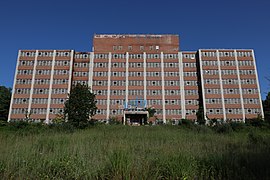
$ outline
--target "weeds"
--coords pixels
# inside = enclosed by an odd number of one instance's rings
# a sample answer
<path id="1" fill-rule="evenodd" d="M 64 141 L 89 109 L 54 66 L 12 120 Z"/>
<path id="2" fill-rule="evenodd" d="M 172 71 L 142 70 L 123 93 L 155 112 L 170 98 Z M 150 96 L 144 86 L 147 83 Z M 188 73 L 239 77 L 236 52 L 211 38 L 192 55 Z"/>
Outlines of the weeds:
<path id="1" fill-rule="evenodd" d="M 0 137 L 0 175 L 1 179 L 269 179 L 270 177 L 270 135 L 269 130 L 264 130 L 246 127 L 235 127 L 236 131 L 232 127 L 228 131 L 227 127 L 217 127 L 221 129 L 208 128 L 204 126 L 196 126 L 189 124 L 188 127 L 180 126 L 156 126 L 134 127 L 114 125 L 100 125 L 92 126 L 87 129 L 83 130 L 72 129 L 72 127 L 52 126 L 46 126 L 35 124 L 28 127 L 26 126 L 20 128 L 5 126 L 1 126 Z"/>

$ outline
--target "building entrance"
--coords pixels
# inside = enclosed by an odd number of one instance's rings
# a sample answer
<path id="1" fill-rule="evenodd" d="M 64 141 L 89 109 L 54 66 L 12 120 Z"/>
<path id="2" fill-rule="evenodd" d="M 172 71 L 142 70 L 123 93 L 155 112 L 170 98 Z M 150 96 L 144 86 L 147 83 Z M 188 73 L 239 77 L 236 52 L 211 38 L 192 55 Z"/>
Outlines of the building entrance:
<path id="1" fill-rule="evenodd" d="M 124 124 L 137 126 L 142 125 L 148 124 L 147 123 L 147 119 L 148 113 L 147 111 L 139 112 L 128 112 L 128 111 L 124 113 L 125 118 L 124 119 Z"/>

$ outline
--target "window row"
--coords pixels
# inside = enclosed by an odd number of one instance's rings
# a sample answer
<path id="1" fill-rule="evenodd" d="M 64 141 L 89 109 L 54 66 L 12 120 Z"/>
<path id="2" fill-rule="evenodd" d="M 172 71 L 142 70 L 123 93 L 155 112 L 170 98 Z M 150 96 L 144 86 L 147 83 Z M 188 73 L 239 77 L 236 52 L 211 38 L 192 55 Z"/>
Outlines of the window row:
<path id="1" fill-rule="evenodd" d="M 172 77 L 179 76 L 179 72 L 164 72 L 164 76 L 167 77 Z"/>
<path id="2" fill-rule="evenodd" d="M 16 79 L 16 84 L 31 84 L 32 83 L 32 79 Z"/>
<path id="3" fill-rule="evenodd" d="M 99 68 L 103 67 L 104 68 L 108 67 L 108 63 L 103 62 L 101 63 L 94 63 L 94 68 Z M 115 62 L 114 64 L 116 64 Z"/>
<path id="4" fill-rule="evenodd" d="M 93 72 L 93 75 L 96 76 L 108 76 L 108 72 L 105 71 L 103 72 L 104 71 L 100 72 L 97 71 Z"/>
<path id="5" fill-rule="evenodd" d="M 110 99 L 110 104 L 113 105 L 123 105 L 124 104 L 124 100 L 123 99 L 119 100 L 120 99 Z M 106 102 L 104 105 L 105 105 L 108 103 Z"/>
<path id="6" fill-rule="evenodd" d="M 52 98 L 51 101 L 52 104 L 64 104 L 66 100 L 67 99 L 59 98 Z"/>
<path id="7" fill-rule="evenodd" d="M 110 54 L 94 54 L 94 58 L 97 59 L 108 59 L 108 55 Z"/>
<path id="8" fill-rule="evenodd" d="M 226 114 L 242 114 L 242 109 L 238 108 L 228 108 L 230 109 L 225 109 Z"/>
<path id="9" fill-rule="evenodd" d="M 261 109 L 256 109 L 258 108 L 253 109 L 249 108 L 251 109 L 245 109 L 245 114 L 260 114 L 261 113 Z"/>
<path id="10" fill-rule="evenodd" d="M 184 63 L 184 67 L 196 68 L 196 66 L 197 68 L 196 63 Z"/>
<path id="11" fill-rule="evenodd" d="M 165 100 L 165 104 L 168 105 L 180 105 L 181 104 L 181 100 Z"/>
<path id="12" fill-rule="evenodd" d="M 30 61 L 20 60 L 19 62 L 19 66 L 33 66 L 34 65 L 34 61 Z"/>
<path id="13" fill-rule="evenodd" d="M 111 72 L 111 76 L 116 77 L 125 77 L 126 76 L 126 72 L 116 71 L 118 72 Z M 129 76 L 137 76 L 134 74 L 139 73 L 137 72 L 129 72 Z M 140 73 L 142 73 L 142 72 L 138 72 Z"/>
<path id="14" fill-rule="evenodd" d="M 181 110 L 179 109 L 166 109 L 165 112 L 167 115 L 180 115 L 181 114 Z"/>
<path id="15" fill-rule="evenodd" d="M 67 57 L 71 55 L 71 53 L 69 52 L 56 52 L 56 56 L 58 56 Z"/>
<path id="16" fill-rule="evenodd" d="M 33 90 L 33 94 L 48 94 L 49 93 L 49 89 L 44 89 L 34 88 Z"/>
<path id="17" fill-rule="evenodd" d="M 20 56 L 31 57 L 35 57 L 36 53 L 37 52 L 22 52 L 21 51 Z"/>
<path id="18" fill-rule="evenodd" d="M 178 54 L 164 54 L 164 59 L 177 59 L 178 58 Z"/>
<path id="19" fill-rule="evenodd" d="M 65 61 L 61 60 L 56 60 L 55 62 L 55 66 L 69 66 L 70 65 L 70 61 L 66 61 L 65 59 Z"/>
<path id="20" fill-rule="evenodd" d="M 29 99 L 27 98 L 14 98 L 13 103 L 16 104 L 28 104 L 29 103 Z"/>
<path id="21" fill-rule="evenodd" d="M 32 101 L 33 104 L 47 104 L 48 102 L 48 98 L 33 98 Z"/>
<path id="22" fill-rule="evenodd" d="M 69 74 L 69 70 L 54 70 L 54 75 L 68 75 Z"/>
<path id="23" fill-rule="evenodd" d="M 189 86 L 198 86 L 198 81 L 184 81 L 184 85 Z"/>
<path id="24" fill-rule="evenodd" d="M 195 54 L 182 54 L 182 57 L 186 59 L 195 59 Z"/>
<path id="25" fill-rule="evenodd" d="M 17 94 L 30 94 L 30 90 L 32 89 L 28 88 L 21 88 L 17 89 L 16 87 L 15 92 Z"/>
<path id="26" fill-rule="evenodd" d="M 188 100 L 186 98 L 185 103 L 187 105 L 198 105 L 199 103 L 200 102 L 196 99 Z"/>
<path id="27" fill-rule="evenodd" d="M 126 82 L 127 81 L 112 81 L 111 84 L 111 86 L 125 86 Z"/>
<path id="28" fill-rule="evenodd" d="M 52 94 L 67 94 L 68 93 L 68 89 L 64 88 L 58 88 L 56 89 L 52 89 Z"/>
<path id="29" fill-rule="evenodd" d="M 162 104 L 162 100 L 160 99 L 148 99 L 147 102 L 148 105 L 161 105 Z"/>
<path id="30" fill-rule="evenodd" d="M 163 81 L 146 81 L 147 83 L 146 82 L 147 86 L 160 86 L 163 84 L 161 82 Z"/>
<path id="31" fill-rule="evenodd" d="M 128 91 L 129 95 L 138 95 L 143 96 L 144 94 L 144 90 L 130 90 Z"/>
<path id="32" fill-rule="evenodd" d="M 221 90 L 219 89 L 205 89 L 205 94 L 220 94 L 221 92 Z"/>
<path id="33" fill-rule="evenodd" d="M 38 55 L 39 57 L 43 56 L 42 57 L 46 56 L 44 57 L 52 57 L 54 54 L 52 51 L 50 52 L 39 52 Z"/>
<path id="34" fill-rule="evenodd" d="M 33 70 L 18 70 L 17 73 L 19 75 L 32 75 L 33 74 Z"/>
<path id="35" fill-rule="evenodd" d="M 129 63 L 129 67 L 134 68 L 139 68 L 143 67 L 143 63 Z"/>
<path id="36" fill-rule="evenodd" d="M 245 94 L 257 94 L 258 93 L 258 89 L 242 89 L 242 93 Z"/>
<path id="37" fill-rule="evenodd" d="M 53 82 L 53 84 L 68 84 L 69 80 L 67 79 L 54 79 Z"/>
<path id="38" fill-rule="evenodd" d="M 97 95 L 107 95 L 107 90 L 93 90 L 93 93 Z"/>
<path id="39" fill-rule="evenodd" d="M 143 54 L 129 54 L 129 59 L 142 59 L 143 58 Z"/>
<path id="40" fill-rule="evenodd" d="M 50 114 L 63 114 L 64 113 L 64 109 L 62 108 L 50 108 Z"/>
<path id="41" fill-rule="evenodd" d="M 196 115 L 196 114 L 198 110 L 192 109 L 186 109 L 186 115 Z"/>
<path id="42" fill-rule="evenodd" d="M 243 61 L 238 61 L 239 66 L 254 66 L 254 62 L 250 60 L 247 60 Z"/>
<path id="43" fill-rule="evenodd" d="M 143 72 L 131 71 L 129 71 L 128 74 L 128 76 L 136 76 L 134 77 L 139 76 L 143 76 Z M 125 74 L 125 72 L 123 72 L 121 73 Z M 124 75 L 123 75 L 121 76 L 126 76 Z"/>
<path id="44" fill-rule="evenodd" d="M 118 115 L 123 114 L 122 110 L 120 109 L 111 109 L 110 112 L 111 114 Z"/>
<path id="45" fill-rule="evenodd" d="M 161 67 L 161 63 L 151 63 L 147 62 L 146 65 L 148 68 L 157 68 Z"/>
<path id="46" fill-rule="evenodd" d="M 164 68 L 179 68 L 179 63 L 162 63 L 164 64 Z"/>
<path id="47" fill-rule="evenodd" d="M 88 81 L 82 80 L 76 80 L 71 82 L 73 83 L 71 84 L 76 85 L 76 84 L 87 85 L 88 83 Z"/>
<path id="48" fill-rule="evenodd" d="M 50 79 L 35 79 L 35 84 L 50 84 Z"/>
<path id="49" fill-rule="evenodd" d="M 185 95 L 198 95 L 198 90 L 185 90 Z"/>
<path id="50" fill-rule="evenodd" d="M 78 59 L 85 59 L 90 58 L 90 54 L 86 53 L 82 53 L 78 54 L 75 54 L 75 58 Z"/>
<path id="51" fill-rule="evenodd" d="M 123 63 L 118 62 L 120 63 L 112 63 L 111 66 L 117 68 L 122 68 L 126 67 L 126 63 L 121 62 Z M 105 67 L 107 67 L 106 65 Z"/>
<path id="52" fill-rule="evenodd" d="M 37 62 L 37 66 L 52 66 L 52 60 L 38 60 Z"/>
<path id="53" fill-rule="evenodd" d="M 112 54 L 112 59 L 125 59 L 126 58 L 126 54 Z"/>
<path id="54" fill-rule="evenodd" d="M 130 80 L 132 81 L 128 81 L 128 85 L 131 86 L 143 86 L 144 85 L 144 81 L 142 81 Z M 147 83 L 149 83 L 152 81 L 147 81 Z M 149 85 L 150 84 L 148 84 L 148 85 Z"/>
<path id="55" fill-rule="evenodd" d="M 260 99 L 250 98 L 244 98 L 243 101 L 244 104 L 257 104 L 262 103 L 258 100 Z"/>
<path id="56" fill-rule="evenodd" d="M 222 100 L 221 99 L 213 98 L 206 98 L 205 101 L 206 104 L 222 104 Z"/>
<path id="57" fill-rule="evenodd" d="M 206 112 L 208 114 L 223 114 L 223 110 L 220 108 L 216 108 L 214 109 L 207 109 Z"/>
<path id="58" fill-rule="evenodd" d="M 108 85 L 108 81 L 95 81 L 95 79 L 93 82 L 93 86 L 107 86 Z"/>
<path id="59" fill-rule="evenodd" d="M 197 76 L 197 72 L 185 72 L 183 73 L 184 77 Z"/>
<path id="60" fill-rule="evenodd" d="M 104 109 L 98 109 L 96 112 L 97 115 L 105 115 L 107 111 Z"/>
<path id="61" fill-rule="evenodd" d="M 164 81 L 164 86 L 179 86 L 180 85 L 180 81 Z"/>
<path id="62" fill-rule="evenodd" d="M 76 77 L 84 77 L 88 76 L 88 72 L 73 72 L 73 75 Z"/>
<path id="63" fill-rule="evenodd" d="M 225 104 L 241 104 L 241 99 L 237 98 L 225 98 L 224 101 Z"/>
<path id="64" fill-rule="evenodd" d="M 97 105 L 107 105 L 107 99 L 99 99 L 95 101 Z"/>
<path id="65" fill-rule="evenodd" d="M 180 90 L 165 90 L 165 95 L 180 95 Z"/>
<path id="66" fill-rule="evenodd" d="M 240 75 L 254 75 L 255 74 L 255 70 L 239 70 Z"/>
<path id="67" fill-rule="evenodd" d="M 88 68 L 89 64 L 90 63 L 74 63 L 74 67 L 83 68 Z"/>

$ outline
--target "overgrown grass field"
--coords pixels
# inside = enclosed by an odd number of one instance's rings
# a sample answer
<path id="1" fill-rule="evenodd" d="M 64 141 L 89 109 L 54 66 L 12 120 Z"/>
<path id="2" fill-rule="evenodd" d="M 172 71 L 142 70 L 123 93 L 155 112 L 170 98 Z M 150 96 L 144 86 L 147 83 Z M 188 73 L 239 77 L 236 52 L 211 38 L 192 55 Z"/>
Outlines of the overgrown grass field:
<path id="1" fill-rule="evenodd" d="M 1 127 L 0 132 L 0 175 L 1 179 L 270 179 L 270 134 L 268 129 L 251 128 L 244 128 L 238 131 L 231 131 L 224 133 L 219 133 L 209 128 L 202 126 L 196 126 L 189 128 L 181 126 L 153 126 L 133 127 L 118 125 L 98 125 L 82 130 L 67 131 L 60 128 L 51 128 L 38 125 L 41 127 L 29 127 L 15 128 Z"/>

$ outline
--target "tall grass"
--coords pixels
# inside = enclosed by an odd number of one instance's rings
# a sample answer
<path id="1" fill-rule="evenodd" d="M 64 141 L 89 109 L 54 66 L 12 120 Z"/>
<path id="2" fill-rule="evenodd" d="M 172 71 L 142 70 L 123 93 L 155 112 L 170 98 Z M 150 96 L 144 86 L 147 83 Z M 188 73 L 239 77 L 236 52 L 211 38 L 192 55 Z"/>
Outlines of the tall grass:
<path id="1" fill-rule="evenodd" d="M 54 128 L 50 128 L 42 127 L 38 130 L 24 129 L 8 129 L 2 128 L 0 132 L 0 175 L 1 179 L 195 179 L 270 179 L 270 138 L 269 130 L 260 130 L 255 128 L 251 130 L 244 130 L 237 132 L 232 132 L 225 134 L 215 132 L 205 127 L 198 127 L 191 129 L 185 128 L 178 126 L 149 126 L 139 127 L 98 125 L 84 130 L 65 131 Z"/>

